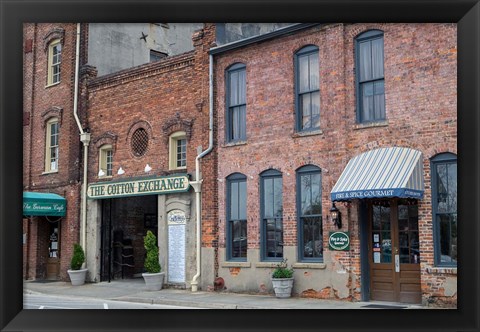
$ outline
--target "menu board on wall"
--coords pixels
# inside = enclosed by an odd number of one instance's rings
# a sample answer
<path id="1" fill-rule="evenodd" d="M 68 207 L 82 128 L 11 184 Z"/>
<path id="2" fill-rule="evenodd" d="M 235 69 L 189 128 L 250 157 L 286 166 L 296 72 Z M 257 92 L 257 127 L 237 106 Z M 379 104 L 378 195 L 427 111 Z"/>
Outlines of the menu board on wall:
<path id="1" fill-rule="evenodd" d="M 185 213 L 180 210 L 174 210 L 169 212 L 167 216 L 168 220 L 168 282 L 179 283 L 185 282 L 185 234 L 186 220 Z"/>

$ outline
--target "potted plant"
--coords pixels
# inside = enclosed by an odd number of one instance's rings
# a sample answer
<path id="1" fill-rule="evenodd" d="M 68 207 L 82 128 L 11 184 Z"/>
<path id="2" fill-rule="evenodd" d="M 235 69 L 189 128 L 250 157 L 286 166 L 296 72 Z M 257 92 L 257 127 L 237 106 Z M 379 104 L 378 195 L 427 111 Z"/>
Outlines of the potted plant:
<path id="1" fill-rule="evenodd" d="M 73 251 L 73 255 L 71 259 L 70 269 L 67 271 L 69 275 L 71 282 L 73 286 L 83 285 L 85 282 L 86 274 L 89 269 L 82 269 L 82 266 L 85 261 L 85 254 L 83 248 L 78 244 L 74 244 Z"/>
<path id="2" fill-rule="evenodd" d="M 287 298 L 291 296 L 293 285 L 294 278 L 293 277 L 293 268 L 288 268 L 287 259 L 285 259 L 279 263 L 275 269 L 272 274 L 272 282 L 276 297 L 281 298 Z"/>
<path id="3" fill-rule="evenodd" d="M 159 262 L 159 249 L 157 245 L 157 239 L 155 235 L 149 230 L 144 238 L 144 246 L 146 250 L 146 256 L 144 266 L 146 272 L 142 274 L 146 284 L 148 290 L 158 290 L 162 289 L 163 285 L 164 277 L 165 273 L 161 271 L 161 266 Z"/>

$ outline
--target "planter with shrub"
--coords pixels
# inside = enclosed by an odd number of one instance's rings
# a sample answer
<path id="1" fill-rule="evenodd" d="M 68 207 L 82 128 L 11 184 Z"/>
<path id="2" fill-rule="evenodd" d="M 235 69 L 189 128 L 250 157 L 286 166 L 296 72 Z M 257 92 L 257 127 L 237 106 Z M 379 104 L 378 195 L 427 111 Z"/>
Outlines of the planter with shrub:
<path id="1" fill-rule="evenodd" d="M 272 282 L 273 288 L 275 292 L 276 297 L 281 298 L 286 298 L 291 297 L 293 286 L 294 279 L 293 274 L 293 268 L 288 268 L 287 261 L 286 259 L 277 265 L 275 269 L 272 274 Z"/>
<path id="2" fill-rule="evenodd" d="M 161 290 L 163 286 L 164 279 L 165 273 L 161 271 L 161 266 L 159 262 L 159 249 L 157 245 L 157 239 L 155 235 L 149 230 L 144 238 L 144 246 L 147 252 L 146 255 L 144 266 L 146 272 L 142 274 L 146 284 L 147 289 L 152 291 Z"/>
<path id="3" fill-rule="evenodd" d="M 74 244 L 73 253 L 69 270 L 67 270 L 72 284 L 74 286 L 82 285 L 85 283 L 86 275 L 88 269 L 82 269 L 82 266 L 85 261 L 85 256 L 83 248 L 78 244 Z"/>

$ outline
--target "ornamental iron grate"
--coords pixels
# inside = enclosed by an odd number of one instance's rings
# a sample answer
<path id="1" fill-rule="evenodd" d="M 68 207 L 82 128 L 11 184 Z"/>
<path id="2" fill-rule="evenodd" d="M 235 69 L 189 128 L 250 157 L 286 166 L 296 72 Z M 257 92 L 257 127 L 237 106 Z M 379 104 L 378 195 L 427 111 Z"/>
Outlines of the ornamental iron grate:
<path id="1" fill-rule="evenodd" d="M 148 147 L 148 143 L 149 139 L 148 134 L 145 129 L 141 128 L 139 128 L 133 133 L 131 141 L 131 148 L 134 155 L 138 157 L 143 156 L 146 152 Z"/>

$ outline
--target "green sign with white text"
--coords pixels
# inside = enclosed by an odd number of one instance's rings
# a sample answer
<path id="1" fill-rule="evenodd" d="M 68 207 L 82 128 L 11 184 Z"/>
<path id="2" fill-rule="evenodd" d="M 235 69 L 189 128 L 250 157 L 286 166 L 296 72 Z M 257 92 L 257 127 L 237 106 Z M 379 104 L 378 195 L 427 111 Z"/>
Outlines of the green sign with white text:
<path id="1" fill-rule="evenodd" d="M 154 178 L 130 180 L 130 181 L 96 183 L 88 185 L 87 196 L 91 199 L 99 199 L 121 197 L 156 194 L 158 195 L 163 194 L 185 192 L 189 190 L 189 180 L 186 174 L 177 176 L 158 177 Z"/>
<path id="2" fill-rule="evenodd" d="M 329 249 L 335 251 L 348 251 L 350 248 L 350 241 L 349 232 L 345 232 L 337 231 L 335 232 L 330 232 L 329 235 L 329 239 L 328 241 L 329 245 Z"/>

